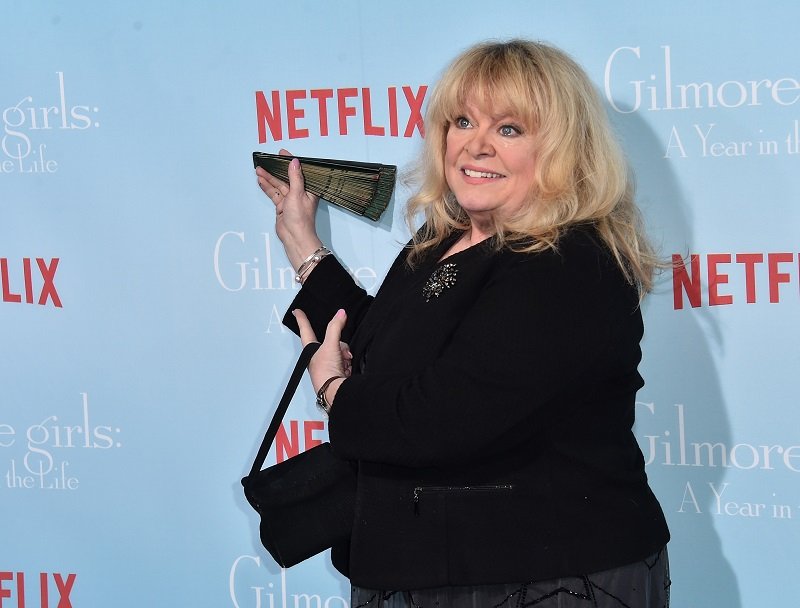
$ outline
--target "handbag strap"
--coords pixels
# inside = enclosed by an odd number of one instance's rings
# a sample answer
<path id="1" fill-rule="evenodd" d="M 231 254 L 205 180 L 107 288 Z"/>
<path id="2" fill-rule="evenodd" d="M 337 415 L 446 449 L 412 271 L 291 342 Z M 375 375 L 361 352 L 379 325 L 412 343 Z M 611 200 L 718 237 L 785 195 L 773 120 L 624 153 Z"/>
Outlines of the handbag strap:
<path id="1" fill-rule="evenodd" d="M 310 360 L 320 346 L 320 342 L 311 342 L 304 347 L 299 356 L 286 387 L 261 444 L 250 473 L 251 476 L 260 471 L 266 459 L 268 453 L 274 441 L 281 423 L 304 372 L 308 365 Z"/>

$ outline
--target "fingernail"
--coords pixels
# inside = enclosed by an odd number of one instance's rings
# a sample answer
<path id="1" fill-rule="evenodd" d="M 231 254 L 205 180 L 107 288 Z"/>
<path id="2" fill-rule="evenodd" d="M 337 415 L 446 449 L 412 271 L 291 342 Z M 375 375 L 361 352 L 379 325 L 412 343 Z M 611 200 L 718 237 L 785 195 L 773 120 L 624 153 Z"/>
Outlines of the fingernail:
<path id="1" fill-rule="evenodd" d="M 295 170 L 299 169 L 299 161 L 297 158 L 293 158 L 290 162 L 291 170 Z"/>
<path id="2" fill-rule="evenodd" d="M 296 309 L 292 309 L 294 310 L 291 310 L 291 314 L 296 318 L 297 314 L 296 313 Z"/>
<path id="3" fill-rule="evenodd" d="M 337 317 L 345 317 L 346 315 L 346 311 L 343 309 L 339 309 L 336 314 Z"/>

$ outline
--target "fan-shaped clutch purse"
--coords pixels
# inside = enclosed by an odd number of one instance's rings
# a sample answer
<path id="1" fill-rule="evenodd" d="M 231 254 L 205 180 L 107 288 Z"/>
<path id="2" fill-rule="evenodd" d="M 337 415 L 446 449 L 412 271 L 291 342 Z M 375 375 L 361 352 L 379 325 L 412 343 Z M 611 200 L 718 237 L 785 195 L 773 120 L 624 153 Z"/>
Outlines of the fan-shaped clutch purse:
<path id="1" fill-rule="evenodd" d="M 306 157 L 298 157 L 302 168 L 306 190 L 329 202 L 377 222 L 388 205 L 392 195 L 396 179 L 396 166 L 374 163 Z M 276 177 L 288 183 L 288 166 L 293 157 L 257 152 L 253 152 L 254 166 L 263 168 Z"/>

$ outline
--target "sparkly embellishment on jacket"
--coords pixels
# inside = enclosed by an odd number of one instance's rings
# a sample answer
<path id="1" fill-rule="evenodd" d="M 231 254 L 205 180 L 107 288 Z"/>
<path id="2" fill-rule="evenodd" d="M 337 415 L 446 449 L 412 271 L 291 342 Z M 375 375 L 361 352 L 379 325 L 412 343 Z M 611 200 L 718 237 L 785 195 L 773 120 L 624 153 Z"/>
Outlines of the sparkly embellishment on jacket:
<path id="1" fill-rule="evenodd" d="M 439 297 L 445 289 L 452 287 L 455 284 L 458 271 L 454 263 L 447 263 L 435 270 L 430 276 L 422 290 L 422 294 L 427 302 L 433 297 Z"/>

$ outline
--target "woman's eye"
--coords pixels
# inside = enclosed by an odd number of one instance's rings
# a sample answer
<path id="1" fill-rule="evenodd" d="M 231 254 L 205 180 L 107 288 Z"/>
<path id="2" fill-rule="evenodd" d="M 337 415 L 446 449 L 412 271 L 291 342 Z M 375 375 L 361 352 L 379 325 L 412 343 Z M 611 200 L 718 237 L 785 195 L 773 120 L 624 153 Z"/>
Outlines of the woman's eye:
<path id="1" fill-rule="evenodd" d="M 502 125 L 499 130 L 500 134 L 504 136 L 513 136 L 521 134 L 521 130 L 519 128 L 512 125 Z"/>
<path id="2" fill-rule="evenodd" d="M 471 124 L 467 118 L 463 117 L 459 117 L 455 119 L 454 124 L 459 128 L 463 128 L 461 129 L 467 128 L 471 126 Z"/>

